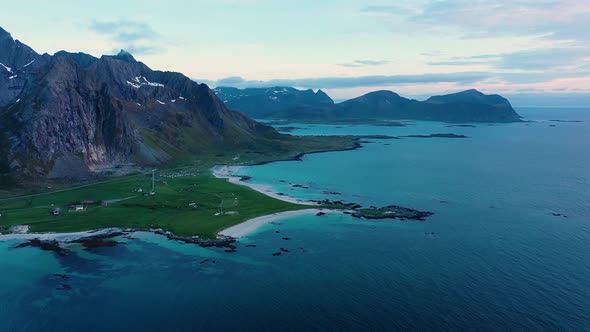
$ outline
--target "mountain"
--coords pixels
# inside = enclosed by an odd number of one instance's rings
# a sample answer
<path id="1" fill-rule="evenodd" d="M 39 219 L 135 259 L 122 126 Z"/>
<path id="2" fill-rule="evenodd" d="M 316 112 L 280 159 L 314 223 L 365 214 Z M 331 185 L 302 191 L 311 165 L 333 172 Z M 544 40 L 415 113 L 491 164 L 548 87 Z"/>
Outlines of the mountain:
<path id="1" fill-rule="evenodd" d="M 278 112 L 295 111 L 298 109 L 319 109 L 333 106 L 334 102 L 328 95 L 321 90 L 315 93 L 311 90 L 299 90 L 294 88 L 288 87 L 258 88 L 250 88 L 242 90 L 230 87 L 218 87 L 213 90 L 224 102 L 228 108 L 239 110 L 254 118 L 264 118 L 269 116 Z"/>
<path id="2" fill-rule="evenodd" d="M 453 94 L 431 97 L 425 101 L 419 101 L 407 99 L 389 91 L 378 91 L 338 104 L 338 114 L 344 117 L 356 118 L 387 119 L 429 120 L 451 122 L 516 122 L 521 121 L 519 116 L 506 99 L 498 95 L 487 95 L 473 89 Z"/>
<path id="3" fill-rule="evenodd" d="M 242 113 L 230 110 L 206 85 L 197 83 L 179 73 L 157 71 L 134 59 L 132 55 L 123 51 L 117 55 L 97 58 L 87 54 L 61 51 L 52 56 L 45 54 L 41 55 L 0 28 L 0 173 L 15 173 L 26 176 L 46 176 L 53 178 L 79 175 L 129 163 L 156 165 L 173 161 L 187 156 L 273 145 L 282 136 L 268 126 L 255 122 Z"/>
<path id="4" fill-rule="evenodd" d="M 391 91 L 377 91 L 337 104 L 300 102 L 291 99 L 289 103 L 283 101 L 281 95 L 277 95 L 271 108 L 250 95 L 249 91 L 258 89 L 250 89 L 240 90 L 232 88 L 232 95 L 240 98 L 229 99 L 225 91 L 230 91 L 229 88 L 216 89 L 216 93 L 223 99 L 228 99 L 228 105 L 234 109 L 242 111 L 251 116 L 263 119 L 282 119 L 302 121 L 327 121 L 360 120 L 427 120 L 451 122 L 516 122 L 521 121 L 519 116 L 505 98 L 497 95 L 486 95 L 476 90 L 469 90 L 453 94 L 432 97 L 425 101 L 420 101 L 404 98 Z M 273 88 L 274 92 L 294 88 Z"/>

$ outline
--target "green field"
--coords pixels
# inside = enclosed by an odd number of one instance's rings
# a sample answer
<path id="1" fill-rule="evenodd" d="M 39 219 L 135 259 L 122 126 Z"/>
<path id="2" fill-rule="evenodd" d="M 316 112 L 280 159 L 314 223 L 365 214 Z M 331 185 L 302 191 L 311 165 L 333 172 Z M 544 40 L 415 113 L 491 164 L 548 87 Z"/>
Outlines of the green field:
<path id="1" fill-rule="evenodd" d="M 151 186 L 151 175 L 145 173 L 150 168 L 140 167 L 135 175 L 117 176 L 106 174 L 84 182 L 65 179 L 61 180 L 50 180 L 42 177 L 20 179 L 20 185 L 15 185 L 0 177 L 0 233 L 10 232 L 10 226 L 29 225 L 32 233 L 53 232 L 74 232 L 101 229 L 112 227 L 129 228 L 160 228 L 180 236 L 216 237 L 219 231 L 253 218 L 278 212 L 308 208 L 308 206 L 288 203 L 266 196 L 247 187 L 233 184 L 224 179 L 215 179 L 208 170 L 215 165 L 224 164 L 247 165 L 276 160 L 288 159 L 304 153 L 349 149 L 357 146 L 359 137 L 350 136 L 316 137 L 289 137 L 279 140 L 272 149 L 251 147 L 237 151 L 227 150 L 220 153 L 197 154 L 177 159 L 166 167 L 182 167 L 175 170 L 160 168 L 161 175 L 183 173 L 183 176 L 173 177 L 157 176 L 155 195 L 146 195 Z M 88 206 L 85 211 L 68 211 L 68 205 L 90 200 L 98 201 L 133 198 L 101 206 L 101 204 Z M 56 217 L 50 213 L 55 208 L 62 208 L 62 214 Z"/>
<path id="2" fill-rule="evenodd" d="M 106 183 L 101 183 L 81 188 L 23 198 L 0 200 L 0 226 L 6 232 L 12 225 L 29 225 L 32 232 L 72 232 L 99 229 L 111 227 L 132 228 L 161 228 L 180 236 L 188 236 L 215 237 L 219 231 L 252 218 L 277 212 L 308 208 L 303 205 L 292 204 L 271 198 L 246 187 L 233 184 L 224 179 L 217 179 L 206 173 L 201 175 L 197 174 L 181 176 L 174 178 L 156 177 L 156 195 L 147 194 L 150 188 L 151 175 L 140 175 L 121 177 Z M 126 198 L 136 196 L 124 201 L 112 203 L 107 206 L 93 205 L 80 212 L 68 211 L 68 204 L 89 200 L 100 201 Z M 54 216 L 49 213 L 55 207 L 62 208 L 62 215 Z M 142 194 L 136 191 L 142 187 Z M 222 211 L 222 215 L 214 215 Z"/>

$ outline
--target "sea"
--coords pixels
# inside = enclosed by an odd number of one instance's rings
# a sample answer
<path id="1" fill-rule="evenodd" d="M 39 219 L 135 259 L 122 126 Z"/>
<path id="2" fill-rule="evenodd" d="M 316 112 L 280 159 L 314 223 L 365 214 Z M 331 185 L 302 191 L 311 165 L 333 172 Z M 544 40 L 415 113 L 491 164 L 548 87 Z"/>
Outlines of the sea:
<path id="1" fill-rule="evenodd" d="M 20 241 L 0 241 L 0 331 L 391 331 L 402 330 L 425 331 L 504 331 L 508 330 L 579 331 L 590 330 L 590 109 L 523 108 L 516 110 L 529 122 L 506 124 L 477 124 L 467 127 L 435 122 L 408 122 L 406 127 L 293 124 L 293 135 L 426 135 L 436 133 L 463 134 L 469 138 L 430 138 L 366 139 L 362 149 L 306 155 L 302 161 L 289 161 L 241 168 L 238 173 L 252 177 L 251 182 L 271 186 L 274 190 L 296 198 L 341 200 L 369 206 L 399 205 L 435 213 L 424 221 L 362 220 L 343 214 L 297 216 L 266 225 L 241 240 L 235 253 L 172 241 L 152 233 L 137 233 L 131 238 L 119 238 L 123 245 L 89 250 L 74 246 L 66 256 L 33 248 L 14 248 Z"/>

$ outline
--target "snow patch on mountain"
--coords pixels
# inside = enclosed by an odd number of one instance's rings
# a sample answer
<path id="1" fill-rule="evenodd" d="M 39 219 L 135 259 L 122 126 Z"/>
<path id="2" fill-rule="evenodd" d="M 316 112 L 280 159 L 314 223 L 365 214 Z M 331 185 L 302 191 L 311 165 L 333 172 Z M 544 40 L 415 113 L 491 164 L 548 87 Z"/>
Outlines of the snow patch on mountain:
<path id="1" fill-rule="evenodd" d="M 23 68 L 25 68 L 34 63 L 36 60 L 33 60 L 23 66 Z"/>
<path id="2" fill-rule="evenodd" d="M 12 73 L 12 69 L 9 67 L 8 67 L 2 63 L 0 63 L 0 66 L 4 67 L 9 73 Z"/>
<path id="3" fill-rule="evenodd" d="M 144 76 L 138 76 L 133 79 L 133 82 L 127 81 L 127 84 L 131 85 L 133 87 L 138 89 L 145 85 L 155 87 L 163 87 L 166 85 L 159 83 L 151 82 L 147 80 Z"/>

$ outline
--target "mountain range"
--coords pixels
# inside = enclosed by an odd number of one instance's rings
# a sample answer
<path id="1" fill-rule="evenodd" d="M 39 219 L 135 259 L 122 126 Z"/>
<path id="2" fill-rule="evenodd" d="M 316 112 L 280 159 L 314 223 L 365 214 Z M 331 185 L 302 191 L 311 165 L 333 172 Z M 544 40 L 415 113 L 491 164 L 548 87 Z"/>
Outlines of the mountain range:
<path id="1" fill-rule="evenodd" d="M 487 96 L 473 90 L 451 95 L 433 97 L 423 102 L 404 98 L 392 92 L 380 91 L 337 104 L 324 92 L 283 87 L 264 89 L 217 88 L 214 92 L 207 85 L 198 83 L 179 73 L 153 70 L 124 50 L 116 55 L 104 55 L 98 58 L 88 54 L 61 51 L 51 55 L 38 53 L 0 27 L 0 183 L 9 174 L 30 177 L 62 178 L 83 176 L 89 173 L 97 173 L 123 165 L 164 165 L 191 157 L 244 152 L 255 154 L 282 152 L 302 152 L 304 147 L 318 150 L 327 149 L 325 141 L 310 138 L 305 143 L 301 138 L 280 134 L 270 127 L 249 118 L 336 121 L 355 119 L 417 119 L 456 122 L 512 122 L 520 119 L 507 100 L 499 96 Z"/>
<path id="2" fill-rule="evenodd" d="M 254 121 L 242 113 L 228 109 L 220 99 L 204 84 L 199 84 L 179 73 L 153 70 L 123 50 L 116 56 L 95 57 L 82 53 L 59 52 L 53 55 L 40 54 L 14 38 L 0 27 L 0 173 L 16 173 L 31 176 L 39 175 L 57 178 L 88 171 L 97 171 L 117 165 L 133 163 L 152 165 L 164 164 L 188 155 L 237 150 L 253 146 L 271 146 L 283 137 L 272 128 Z"/>
<path id="3" fill-rule="evenodd" d="M 218 87 L 213 90 L 226 104 L 229 108 L 241 111 L 252 117 L 260 119 L 323 122 L 354 120 L 427 120 L 451 122 L 518 122 L 522 120 L 511 106 L 508 100 L 498 95 L 486 95 L 476 90 L 469 90 L 458 93 L 431 97 L 423 102 L 402 97 L 391 91 L 375 91 L 356 98 L 339 103 L 334 103 L 332 99 L 320 89 L 316 94 L 311 90 L 300 90 L 288 87 L 238 89 L 230 87 Z"/>

